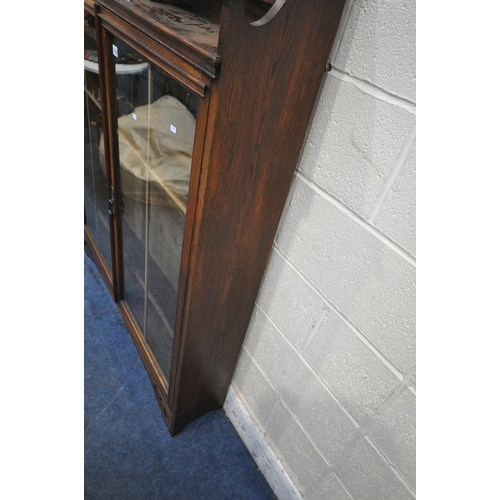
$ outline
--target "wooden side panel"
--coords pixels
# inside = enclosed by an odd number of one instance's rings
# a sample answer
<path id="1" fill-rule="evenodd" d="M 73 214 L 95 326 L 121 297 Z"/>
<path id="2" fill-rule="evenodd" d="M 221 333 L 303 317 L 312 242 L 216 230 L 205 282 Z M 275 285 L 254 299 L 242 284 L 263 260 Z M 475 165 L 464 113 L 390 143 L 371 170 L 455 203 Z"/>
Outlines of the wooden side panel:
<path id="1" fill-rule="evenodd" d="M 175 376 L 171 381 L 169 396 L 175 432 L 205 411 L 223 404 L 240 351 L 288 192 L 315 100 L 344 6 L 344 0 L 289 0 L 279 3 L 280 8 L 274 17 L 258 25 L 251 25 L 244 14 L 244 0 L 224 0 L 219 47 L 223 62 L 219 78 L 212 86 L 206 143 L 211 149 L 205 151 L 188 276 L 188 287 Z"/>

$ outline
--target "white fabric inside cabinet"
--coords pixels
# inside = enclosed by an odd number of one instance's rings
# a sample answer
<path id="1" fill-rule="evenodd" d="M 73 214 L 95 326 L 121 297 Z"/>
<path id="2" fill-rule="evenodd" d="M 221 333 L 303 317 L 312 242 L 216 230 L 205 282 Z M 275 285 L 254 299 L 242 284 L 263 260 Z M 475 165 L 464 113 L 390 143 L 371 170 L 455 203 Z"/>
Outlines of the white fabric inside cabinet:
<path id="1" fill-rule="evenodd" d="M 152 191 L 153 196 L 149 203 L 163 205 L 175 205 L 185 213 L 189 184 L 196 120 L 190 111 L 178 100 L 171 96 L 163 96 L 153 103 L 135 108 L 133 112 L 118 119 L 119 157 L 121 169 L 121 185 L 124 198 L 131 198 L 138 201 L 145 201 L 144 183 L 152 183 L 162 189 Z M 104 165 L 104 147 L 102 134 L 99 147 L 101 164 Z"/>

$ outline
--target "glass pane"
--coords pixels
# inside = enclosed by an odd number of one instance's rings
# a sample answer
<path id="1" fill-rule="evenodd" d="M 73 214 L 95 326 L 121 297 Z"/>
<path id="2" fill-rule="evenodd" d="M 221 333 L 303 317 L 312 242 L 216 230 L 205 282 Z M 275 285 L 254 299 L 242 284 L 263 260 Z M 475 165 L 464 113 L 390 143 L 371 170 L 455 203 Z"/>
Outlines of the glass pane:
<path id="1" fill-rule="evenodd" d="M 111 253 L 109 220 L 106 182 L 103 135 L 99 80 L 99 69 L 97 61 L 97 49 L 94 17 L 85 10 L 84 28 L 84 99 L 85 103 L 84 132 L 85 141 L 84 156 L 84 201 L 87 226 L 91 233 L 109 269 L 111 269 Z"/>
<path id="2" fill-rule="evenodd" d="M 125 300 L 142 330 L 143 335 L 167 378 L 170 371 L 177 295 L 183 236 L 196 121 L 197 97 L 156 66 L 125 44 L 115 39 L 113 46 L 116 63 L 119 155 L 120 165 L 122 225 L 124 261 Z"/>

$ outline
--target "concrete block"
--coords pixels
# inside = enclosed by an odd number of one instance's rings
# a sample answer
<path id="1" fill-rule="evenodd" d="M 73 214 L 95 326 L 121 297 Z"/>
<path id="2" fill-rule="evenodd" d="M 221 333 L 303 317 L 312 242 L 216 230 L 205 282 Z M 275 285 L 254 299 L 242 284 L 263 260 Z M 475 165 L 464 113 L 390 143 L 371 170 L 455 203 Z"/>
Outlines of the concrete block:
<path id="1" fill-rule="evenodd" d="M 278 252 L 274 251 L 271 256 L 257 302 L 287 337 L 299 350 L 309 336 L 321 315 L 328 308 L 324 302 L 298 275 L 286 261 L 282 258 Z"/>
<path id="2" fill-rule="evenodd" d="M 339 481 L 335 474 L 330 472 L 330 473 L 323 477 L 315 486 L 315 491 L 310 493 L 306 491 L 304 498 L 314 500 L 352 500 L 352 497 L 348 494 Z"/>
<path id="3" fill-rule="evenodd" d="M 281 461 L 284 468 L 301 494 L 308 490 L 311 491 L 313 488 L 326 473 L 328 466 L 314 447 L 302 429 L 297 423 L 286 407 L 280 404 L 277 408 L 271 419 L 265 429 L 264 429 L 275 453 Z"/>
<path id="4" fill-rule="evenodd" d="M 413 256 L 416 257 L 416 146 L 414 144 L 405 162 L 399 175 L 394 184 L 388 193 L 384 202 L 373 224 L 385 234 L 407 251 Z"/>
<path id="5" fill-rule="evenodd" d="M 333 76 L 327 76 L 302 154 L 299 164 L 299 171 L 363 218 L 367 220 L 380 194 L 383 190 L 394 168 L 397 157 L 415 125 L 415 115 L 404 109 L 374 97 L 363 92 L 351 83 L 341 81 Z"/>
<path id="6" fill-rule="evenodd" d="M 381 404 L 386 401 L 399 384 L 398 380 L 380 360 L 339 318 L 334 312 L 330 312 L 322 323 L 314 338 L 305 353 L 306 358 L 343 405 L 357 421 L 361 425 L 365 424 L 378 409 Z"/>
<path id="7" fill-rule="evenodd" d="M 246 406 L 251 412 L 254 418 L 262 428 L 269 418 L 275 406 L 279 399 L 277 394 L 267 381 L 253 361 L 243 349 L 240 355 L 232 382 L 233 386 L 235 387 Z"/>
<path id="8" fill-rule="evenodd" d="M 330 201 L 300 179 L 296 180 L 294 192 L 277 243 L 278 248 L 305 276 L 326 299 L 332 304 L 393 364 L 404 373 L 415 365 L 415 267 L 364 226 L 360 224 Z"/>
<path id="9" fill-rule="evenodd" d="M 337 68 L 360 79 L 365 80 L 389 92 L 412 102 L 416 102 L 416 0 L 355 0 L 337 53 L 333 64 Z"/>
<path id="10" fill-rule="evenodd" d="M 339 461 L 335 469 L 337 476 L 352 497 L 357 500 L 414 500 L 414 496 L 410 492 L 392 471 L 389 466 L 363 436 L 344 455 Z"/>
<path id="11" fill-rule="evenodd" d="M 415 490 L 416 488 L 416 396 L 408 389 L 401 393 L 397 399 L 383 412 L 375 416 L 369 426 L 367 434 L 378 448 L 384 453 L 391 462 Z"/>
<path id="12" fill-rule="evenodd" d="M 345 446 L 355 433 L 357 427 L 333 398 L 314 372 L 310 370 L 301 358 L 285 339 L 281 333 L 265 318 L 264 314 L 257 309 L 254 315 L 254 320 L 246 342 L 245 347 L 265 374 L 267 378 L 280 397 L 295 416 L 326 460 L 331 462 L 340 456 Z"/>

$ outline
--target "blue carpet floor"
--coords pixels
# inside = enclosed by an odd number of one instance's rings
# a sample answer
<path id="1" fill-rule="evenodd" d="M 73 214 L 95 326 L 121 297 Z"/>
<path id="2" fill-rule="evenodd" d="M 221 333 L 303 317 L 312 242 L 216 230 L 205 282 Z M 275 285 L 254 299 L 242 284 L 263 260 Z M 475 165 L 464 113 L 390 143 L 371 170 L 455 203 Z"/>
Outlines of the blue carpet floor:
<path id="1" fill-rule="evenodd" d="M 119 313 L 92 261 L 85 254 L 85 498 L 100 500 L 110 499 L 123 500 L 275 500 L 275 496 L 225 414 L 223 410 L 212 412 L 194 422 L 172 439 L 160 414 L 149 380 Z"/>

